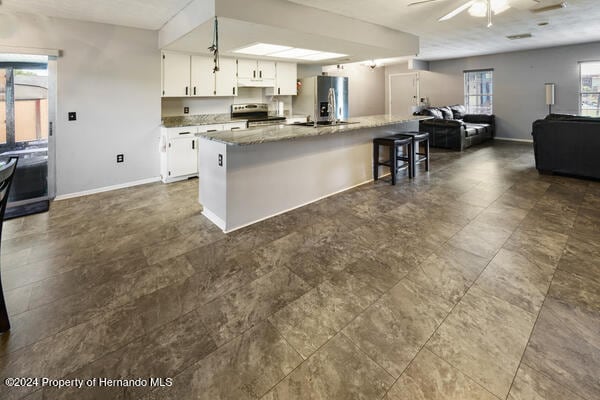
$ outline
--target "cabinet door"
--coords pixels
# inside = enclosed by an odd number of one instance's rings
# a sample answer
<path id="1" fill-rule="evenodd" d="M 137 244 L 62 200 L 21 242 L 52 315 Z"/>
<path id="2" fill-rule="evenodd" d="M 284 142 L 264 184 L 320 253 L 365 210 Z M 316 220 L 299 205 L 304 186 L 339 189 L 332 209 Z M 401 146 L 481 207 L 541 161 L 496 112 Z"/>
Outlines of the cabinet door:
<path id="1" fill-rule="evenodd" d="M 188 175 L 197 174 L 197 153 L 196 138 L 189 138 L 173 139 L 169 140 L 167 152 L 168 178 L 174 178 Z"/>
<path id="2" fill-rule="evenodd" d="M 173 97 L 190 96 L 190 56 L 185 54 L 165 52 L 162 56 L 162 97 Z"/>
<path id="3" fill-rule="evenodd" d="M 191 96 L 214 96 L 215 88 L 215 74 L 213 73 L 214 63 L 212 57 L 206 56 L 195 56 L 197 55 L 191 57 Z"/>
<path id="4" fill-rule="evenodd" d="M 293 63 L 282 63 L 278 62 L 277 65 L 276 90 L 276 94 L 281 95 L 297 95 L 297 64 Z"/>
<path id="5" fill-rule="evenodd" d="M 275 62 L 271 61 L 267 61 L 259 60 L 258 63 L 258 78 L 264 80 L 275 80 L 276 74 L 276 67 Z"/>
<path id="6" fill-rule="evenodd" d="M 237 96 L 237 85 L 236 64 L 234 59 L 220 58 L 220 68 L 216 75 L 216 96 Z"/>
<path id="7" fill-rule="evenodd" d="M 257 60 L 239 59 L 237 61 L 237 74 L 238 78 L 247 79 L 258 79 L 257 66 Z"/>

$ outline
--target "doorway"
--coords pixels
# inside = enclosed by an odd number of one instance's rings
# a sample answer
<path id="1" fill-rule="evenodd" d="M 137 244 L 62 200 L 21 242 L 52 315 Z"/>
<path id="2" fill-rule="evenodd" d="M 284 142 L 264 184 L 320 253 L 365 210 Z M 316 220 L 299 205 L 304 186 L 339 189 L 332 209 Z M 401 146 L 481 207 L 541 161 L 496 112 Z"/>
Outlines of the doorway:
<path id="1" fill-rule="evenodd" d="M 412 115 L 413 111 L 413 107 L 417 106 L 419 95 L 419 77 L 417 73 L 401 73 L 397 74 L 389 74 L 389 109 L 391 114 L 398 115 Z"/>
<path id="2" fill-rule="evenodd" d="M 49 56 L 14 54 L 0 54 L 0 163 L 5 163 L 11 156 L 19 158 L 6 209 L 5 219 L 12 218 L 48 210 L 51 191 L 49 182 L 54 180 L 49 178 L 49 138 L 51 134 L 52 119 L 50 117 L 50 99 Z"/>

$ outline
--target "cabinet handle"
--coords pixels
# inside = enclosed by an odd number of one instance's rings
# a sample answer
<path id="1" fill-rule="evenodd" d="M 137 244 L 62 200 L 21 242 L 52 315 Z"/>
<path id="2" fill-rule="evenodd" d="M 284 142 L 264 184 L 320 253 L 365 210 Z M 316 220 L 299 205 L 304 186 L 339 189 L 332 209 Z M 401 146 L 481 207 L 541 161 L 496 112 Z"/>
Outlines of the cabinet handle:
<path id="1" fill-rule="evenodd" d="M 207 133 L 211 132 L 215 132 L 218 130 L 214 129 L 211 129 L 213 130 L 207 130 Z"/>
<path id="2" fill-rule="evenodd" d="M 189 132 L 180 132 L 179 135 L 186 135 L 192 133 L 188 131 Z"/>
<path id="3" fill-rule="evenodd" d="M 262 71 L 263 70 L 259 71 L 259 78 L 262 78 Z"/>
<path id="4" fill-rule="evenodd" d="M 189 92 L 188 88 L 189 89 L 186 85 L 185 92 L 186 97 L 188 94 L 188 90 Z"/>
<path id="5" fill-rule="evenodd" d="M 240 129 L 240 127 L 232 127 L 231 130 L 236 130 Z"/>
<path id="6" fill-rule="evenodd" d="M 256 78 L 256 70 L 254 70 L 253 73 L 253 78 Z"/>
<path id="7" fill-rule="evenodd" d="M 281 94 L 281 90 L 282 89 L 278 88 L 278 94 Z"/>
<path id="8" fill-rule="evenodd" d="M 237 94 L 236 93 L 236 89 L 237 88 L 233 87 L 233 95 Z"/>
<path id="9" fill-rule="evenodd" d="M 192 143 L 192 149 L 195 149 L 195 140 L 193 140 Z"/>
<path id="10" fill-rule="evenodd" d="M 193 94 L 196 95 L 196 87 L 194 87 L 193 90 Z"/>

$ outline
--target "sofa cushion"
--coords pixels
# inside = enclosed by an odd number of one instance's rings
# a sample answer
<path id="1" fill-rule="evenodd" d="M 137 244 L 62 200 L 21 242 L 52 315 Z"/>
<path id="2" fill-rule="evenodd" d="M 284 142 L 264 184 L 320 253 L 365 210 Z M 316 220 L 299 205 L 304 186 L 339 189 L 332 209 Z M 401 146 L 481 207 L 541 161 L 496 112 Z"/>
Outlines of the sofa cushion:
<path id="1" fill-rule="evenodd" d="M 475 127 L 467 125 L 465 128 L 465 135 L 466 137 L 470 137 L 478 135 L 477 130 Z"/>
<path id="2" fill-rule="evenodd" d="M 443 119 L 447 120 L 451 120 L 454 119 L 452 110 L 448 107 L 444 106 L 446 107 L 440 107 L 438 108 L 441 113 L 442 113 Z"/>
<path id="3" fill-rule="evenodd" d="M 456 119 L 463 119 L 464 115 L 466 114 L 466 110 L 465 106 L 456 104 L 458 105 L 455 105 L 449 106 L 453 114 L 453 118 Z"/>
<path id="4" fill-rule="evenodd" d="M 470 128 L 475 130 L 476 134 L 484 134 L 488 130 L 489 126 L 488 124 L 479 124 L 467 123 L 465 124 L 468 130 Z"/>

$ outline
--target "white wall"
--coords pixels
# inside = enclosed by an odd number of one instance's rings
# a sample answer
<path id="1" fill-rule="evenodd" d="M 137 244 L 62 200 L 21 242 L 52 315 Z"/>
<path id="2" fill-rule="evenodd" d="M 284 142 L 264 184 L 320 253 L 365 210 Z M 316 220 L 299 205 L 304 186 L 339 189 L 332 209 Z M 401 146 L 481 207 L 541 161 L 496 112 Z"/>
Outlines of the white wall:
<path id="1" fill-rule="evenodd" d="M 551 82 L 556 83 L 556 105 L 551 109 L 554 113 L 578 113 L 579 70 L 578 61 L 600 60 L 600 41 L 596 43 L 558 47 L 474 57 L 430 62 L 430 71 L 420 71 L 420 96 L 429 98 L 432 105 L 445 105 L 463 103 L 463 70 L 489 68 L 494 68 L 494 113 L 497 118 L 497 137 L 517 139 L 531 140 L 531 125 L 534 120 L 545 117 L 548 111 L 545 101 L 544 83 Z M 387 68 L 389 73 L 406 71 L 406 64 Z"/>
<path id="2" fill-rule="evenodd" d="M 55 132 L 56 144 L 56 175 L 57 195 L 63 195 L 157 177 L 159 173 L 158 141 L 161 109 L 160 94 L 160 53 L 157 47 L 157 32 L 88 22 L 22 15 L 15 17 L 0 14 L 0 46 L 60 49 L 62 55 L 58 58 L 57 119 Z M 67 122 L 67 114 L 70 110 L 77 112 L 78 121 Z M 117 153 L 123 153 L 126 159 L 123 164 L 116 164 Z"/>
<path id="3" fill-rule="evenodd" d="M 343 64 L 344 69 L 339 69 L 335 66 L 329 66 L 323 67 L 323 71 L 334 76 L 345 76 L 349 78 L 348 82 L 349 102 L 349 117 L 385 114 L 385 98 L 383 94 L 385 93 L 385 69 L 380 67 L 372 69 L 359 63 Z"/>

